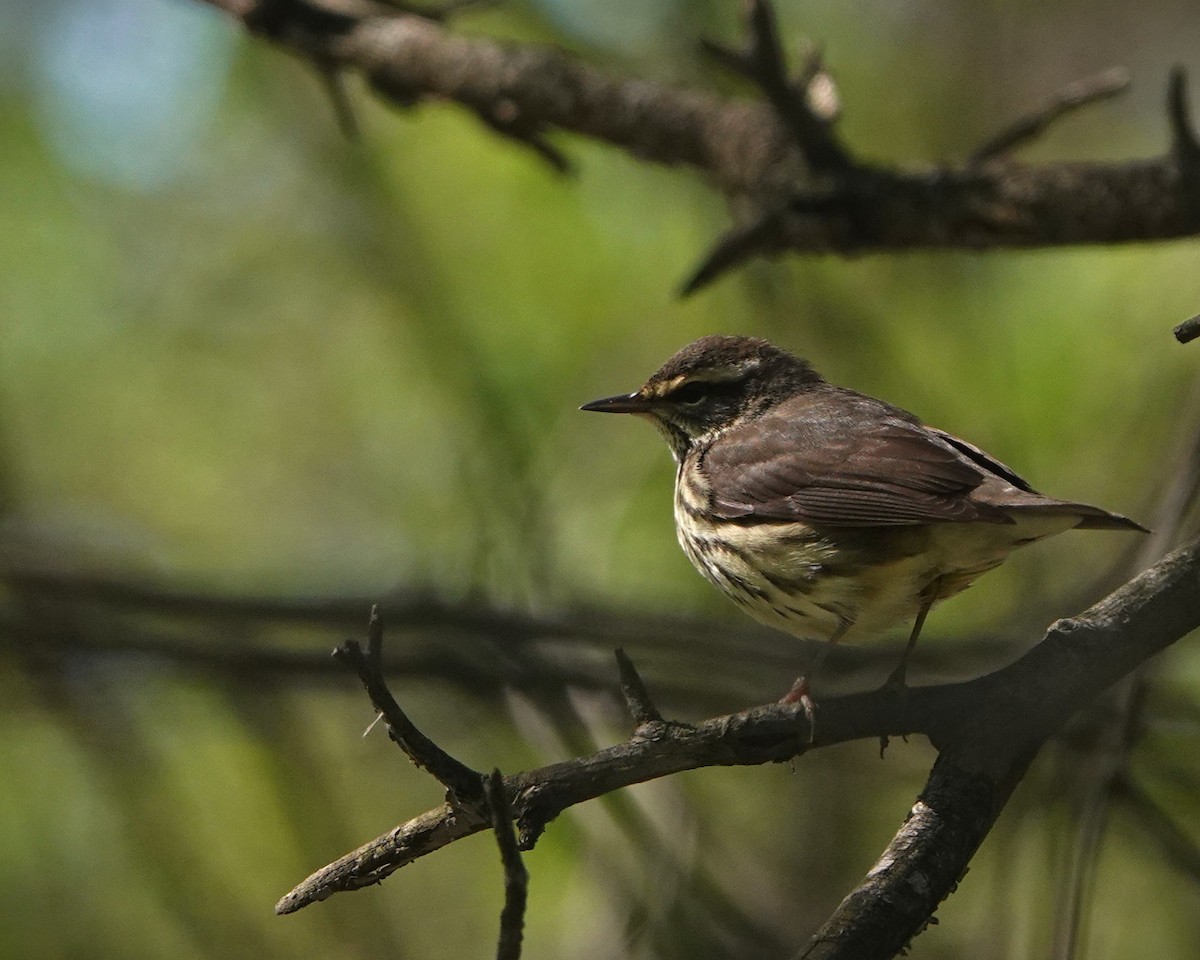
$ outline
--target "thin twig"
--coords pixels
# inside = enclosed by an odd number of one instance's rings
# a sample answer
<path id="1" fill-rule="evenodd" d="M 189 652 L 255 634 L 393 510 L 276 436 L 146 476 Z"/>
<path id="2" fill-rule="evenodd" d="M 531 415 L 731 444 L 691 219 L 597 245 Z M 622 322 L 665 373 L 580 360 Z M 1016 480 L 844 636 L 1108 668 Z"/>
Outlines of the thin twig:
<path id="1" fill-rule="evenodd" d="M 455 801 L 464 804 L 478 803 L 482 798 L 482 775 L 451 756 L 421 732 L 412 722 L 394 699 L 379 668 L 383 624 L 374 608 L 369 627 L 370 635 L 368 652 L 364 652 L 358 641 L 347 640 L 333 652 L 334 657 L 356 671 L 376 711 L 382 715 L 390 737 L 417 766 L 426 770 L 445 786 Z"/>
<path id="2" fill-rule="evenodd" d="M 750 44 L 744 54 L 723 57 L 721 62 L 735 67 L 756 83 L 781 118 L 791 129 L 812 173 L 817 174 L 844 172 L 853 166 L 849 155 L 834 133 L 828 120 L 814 111 L 807 96 L 807 85 L 821 68 L 819 55 L 810 58 L 801 80 L 795 82 L 789 78 L 775 13 L 769 0 L 746 0 L 745 17 Z"/>
<path id="3" fill-rule="evenodd" d="M 504 778 L 499 769 L 494 769 L 484 782 L 484 792 L 493 830 L 499 847 L 504 874 L 505 902 L 501 913 L 496 960 L 519 960 L 522 945 L 525 913 L 527 901 L 528 873 L 521 856 L 512 822 L 512 814 Z"/>
<path id="4" fill-rule="evenodd" d="M 680 297 L 687 297 L 711 283 L 726 272 L 758 256 L 769 255 L 781 247 L 785 217 L 828 213 L 836 209 L 851 214 L 853 196 L 844 184 L 827 184 L 794 195 L 761 211 L 733 227 L 720 237 L 704 256 L 698 266 L 680 289 Z"/>
<path id="5" fill-rule="evenodd" d="M 721 275 L 770 249 L 772 239 L 778 235 L 782 208 L 773 208 L 759 213 L 744 223 L 736 225 L 721 236 L 717 241 L 704 255 L 700 263 L 680 288 L 680 297 L 687 297 L 711 283 Z"/>
<path id="6" fill-rule="evenodd" d="M 517 106 L 512 100 L 502 100 L 495 104 L 477 109 L 476 113 L 482 122 L 495 132 L 532 151 L 550 166 L 555 173 L 566 176 L 574 175 L 576 169 L 566 155 L 546 139 L 543 126 L 524 117 Z"/>
<path id="7" fill-rule="evenodd" d="M 1091 77 L 1072 83 L 1039 108 L 1021 117 L 978 147 L 972 152 L 966 162 L 968 167 L 980 165 L 1025 144 L 1041 135 L 1058 119 L 1085 106 L 1115 97 L 1128 89 L 1130 81 L 1127 71 L 1122 68 L 1112 68 Z"/>
<path id="8" fill-rule="evenodd" d="M 662 723 L 663 717 L 653 702 L 635 666 L 622 649 L 618 648 L 615 653 L 619 673 L 621 690 L 626 704 L 632 718 L 638 727 L 652 723 Z"/>
<path id="9" fill-rule="evenodd" d="M 382 649 L 384 630 L 383 622 L 379 604 L 372 604 L 368 624 L 368 633 L 367 656 L 371 669 L 382 674 Z"/>
<path id="10" fill-rule="evenodd" d="M 827 82 L 818 92 L 820 97 L 810 97 L 810 86 L 820 76 L 825 76 L 820 49 L 815 47 L 807 58 L 800 75 L 794 80 L 790 78 L 773 8 L 768 0 L 749 0 L 744 4 L 748 44 L 744 52 L 702 37 L 700 41 L 702 50 L 727 69 L 749 79 L 758 86 L 781 120 L 792 132 L 811 172 L 816 174 L 844 172 L 853 166 L 849 154 L 831 129 L 840 112 L 840 103 Z"/>

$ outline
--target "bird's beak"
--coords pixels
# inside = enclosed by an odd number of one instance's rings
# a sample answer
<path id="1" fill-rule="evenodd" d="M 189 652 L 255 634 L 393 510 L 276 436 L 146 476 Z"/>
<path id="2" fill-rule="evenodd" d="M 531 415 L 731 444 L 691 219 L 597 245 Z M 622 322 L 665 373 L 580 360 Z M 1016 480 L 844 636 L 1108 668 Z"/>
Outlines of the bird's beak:
<path id="1" fill-rule="evenodd" d="M 652 401 L 636 393 L 624 394 L 596 400 L 582 405 L 579 409 L 583 411 L 613 413 L 644 414 L 650 413 L 654 405 Z"/>

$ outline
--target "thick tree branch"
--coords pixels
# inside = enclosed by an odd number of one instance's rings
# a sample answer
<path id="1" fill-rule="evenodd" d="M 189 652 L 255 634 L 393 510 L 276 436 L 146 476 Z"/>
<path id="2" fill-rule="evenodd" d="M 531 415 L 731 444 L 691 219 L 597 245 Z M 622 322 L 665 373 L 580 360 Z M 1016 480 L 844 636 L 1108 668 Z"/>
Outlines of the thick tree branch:
<path id="1" fill-rule="evenodd" d="M 885 960 L 902 952 L 910 940 L 933 922 L 936 908 L 960 880 L 974 854 L 996 820 L 1032 757 L 1014 765 L 1002 783 L 958 767 L 943 754 L 936 762 L 925 788 L 902 826 L 859 887 L 852 891 L 798 955 L 798 960 Z"/>
<path id="2" fill-rule="evenodd" d="M 888 957 L 928 923 L 937 904 L 950 892 L 1042 743 L 1078 709 L 1139 664 L 1200 625 L 1200 544 L 1199 540 L 1173 553 L 1077 618 L 1056 622 L 1040 643 L 1012 665 L 970 682 L 910 689 L 905 696 L 883 691 L 824 699 L 812 748 L 853 739 L 923 733 L 940 749 L 939 759 L 912 815 L 861 888 L 851 894 L 808 946 L 809 957 Z M 809 748 L 804 711 L 794 704 L 771 704 L 690 726 L 652 721 L 641 724 L 631 740 L 586 756 L 505 778 L 524 848 L 530 848 L 550 820 L 569 806 L 631 784 L 702 766 L 757 764 L 791 759 Z M 289 913 L 336 893 L 374 883 L 416 858 L 488 826 L 487 814 L 442 806 L 400 826 L 312 875 L 279 902 L 276 912 Z"/>
<path id="3" fill-rule="evenodd" d="M 960 166 L 904 170 L 854 160 L 787 78 L 766 3 L 750 3 L 750 54 L 723 53 L 723 63 L 740 62 L 765 92 L 768 102 L 731 100 L 648 81 L 609 75 L 553 49 L 455 36 L 442 23 L 365 0 L 204 0 L 231 14 L 259 35 L 323 67 L 361 73 L 381 96 L 402 107 L 428 100 L 452 101 L 469 109 L 495 129 L 523 139 L 546 154 L 544 134 L 558 129 L 608 143 L 649 161 L 698 168 L 745 213 L 745 222 L 733 230 L 745 249 L 725 238 L 687 286 L 690 290 L 751 255 L 928 248 L 1000 248 L 1113 243 L 1177 238 L 1200 233 L 1200 150 L 1188 116 L 1183 72 L 1173 72 L 1168 99 L 1169 148 L 1158 158 L 1110 163 L 1019 164 L 999 154 L 1033 135 L 1066 110 L 1108 94 L 1117 84 L 1095 84 L 1060 94 L 1050 106 L 1010 129 L 999 148 L 993 140 Z"/>

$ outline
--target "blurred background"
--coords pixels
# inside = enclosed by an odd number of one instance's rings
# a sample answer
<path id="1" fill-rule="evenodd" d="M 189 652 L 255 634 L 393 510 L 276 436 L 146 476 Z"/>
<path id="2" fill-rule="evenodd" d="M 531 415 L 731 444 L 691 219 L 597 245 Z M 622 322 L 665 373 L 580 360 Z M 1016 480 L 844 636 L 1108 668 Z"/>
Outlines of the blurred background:
<path id="1" fill-rule="evenodd" d="M 580 402 L 633 388 L 683 343 L 712 331 L 763 335 L 810 358 L 830 379 L 894 401 L 990 450 L 1050 494 L 1101 504 L 1159 528 L 1149 544 L 1119 534 L 1073 533 L 1027 551 L 931 616 L 915 666 L 915 682 L 975 674 L 1018 656 L 1052 619 L 1077 612 L 1192 529 L 1170 502 L 1200 426 L 1195 350 L 1174 343 L 1170 327 L 1200 310 L 1200 249 L 1195 241 L 1113 249 L 809 258 L 754 264 L 682 303 L 673 293 L 729 219 L 721 201 L 694 172 L 650 167 L 607 147 L 559 137 L 579 176 L 565 179 L 449 106 L 395 113 L 350 83 L 363 137 L 345 140 L 318 79 L 301 63 L 248 38 L 213 10 L 186 0 L 2 0 L 0 29 L 0 958 L 491 957 L 502 891 L 494 841 L 480 834 L 411 865 L 380 885 L 277 919 L 272 904 L 312 870 L 440 801 L 440 791 L 376 731 L 357 681 L 327 657 L 344 636 L 362 635 L 371 601 L 384 603 L 394 690 L 416 723 L 469 765 L 516 772 L 625 738 L 610 650 L 624 644 L 668 715 L 693 720 L 779 697 L 798 669 L 790 639 L 758 630 L 697 576 L 674 543 L 669 453 L 646 426 L 578 414 Z M 921 789 L 934 753 L 917 740 L 826 749 L 789 766 L 695 772 L 579 807 L 558 818 L 532 854 L 526 957 L 781 957 L 800 945 L 871 865 Z M 1200 837 L 1200 650 L 1192 638 L 1044 753 L 914 957 L 1020 958 L 1056 955 L 1193 957 L 1200 938 L 1200 886 L 1186 859 Z M 863 157 L 909 164 L 949 162 L 1066 84 L 1116 64 L 1132 72 L 1131 92 L 1058 123 L 1023 158 L 1123 160 L 1164 150 L 1166 74 L 1178 62 L 1200 76 L 1200 24 L 1192 0 L 968 4 L 871 0 L 857 4 L 780 4 L 784 31 L 823 42 L 846 109 L 841 131 Z M 611 71 L 750 96 L 699 58 L 697 36 L 735 37 L 736 3 L 546 1 L 463 15 L 455 30 L 561 45 Z M 896 635 L 832 661 L 829 690 L 881 682 L 904 641 Z"/>

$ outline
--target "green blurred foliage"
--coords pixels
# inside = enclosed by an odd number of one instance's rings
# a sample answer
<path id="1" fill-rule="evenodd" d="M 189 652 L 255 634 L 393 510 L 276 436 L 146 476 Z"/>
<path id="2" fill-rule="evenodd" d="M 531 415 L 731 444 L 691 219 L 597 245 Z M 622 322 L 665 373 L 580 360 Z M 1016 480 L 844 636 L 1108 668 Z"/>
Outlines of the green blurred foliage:
<path id="1" fill-rule="evenodd" d="M 0 557 L 7 567 L 122 577 L 237 594 L 374 595 L 402 586 L 535 612 L 591 607 L 705 614 L 733 625 L 739 615 L 695 575 L 674 544 L 668 453 L 649 429 L 576 413 L 579 402 L 634 387 L 677 347 L 704 332 L 759 333 L 807 356 L 831 379 L 892 400 L 994 452 L 1046 491 L 1150 519 L 1186 433 L 1197 425 L 1194 359 L 1168 333 L 1200 303 L 1195 241 L 1117 249 L 796 259 L 752 266 L 682 303 L 673 290 L 728 221 L 722 203 L 693 172 L 650 167 L 607 147 L 556 138 L 580 170 L 567 180 L 447 106 L 396 114 L 353 87 L 363 140 L 345 142 L 313 74 L 183 0 L 59 0 L 35 9 L 1 5 L 0 142 Z M 248 684 L 143 655 L 79 655 L 61 672 L 30 667 L 17 640 L 0 651 L 0 887 L 4 958 L 490 956 L 501 893 L 492 841 L 477 836 L 412 866 L 380 886 L 277 920 L 270 905 L 309 871 L 440 800 L 380 735 L 358 739 L 371 714 L 352 680 Z M 698 772 L 562 816 L 528 859 L 533 876 L 527 957 L 737 955 L 801 942 L 873 861 L 920 787 L 932 753 L 914 742 L 878 762 L 873 744 L 848 745 L 787 768 Z M 1065 121 L 1027 153 L 1037 160 L 1153 155 L 1167 140 L 1161 102 L 1168 67 L 1195 61 L 1200 26 L 1189 3 L 1062 3 L 783 5 L 784 27 L 823 41 L 845 101 L 844 134 L 864 156 L 912 164 L 951 159 L 1063 84 L 1116 62 L 1133 68 L 1135 92 Z M 1057 767 L 1040 764 L 915 956 L 1044 956 L 1070 827 Z M 634 5 L 516 4 L 463 19 L 463 30 L 561 44 L 612 70 L 745 94 L 698 59 L 691 39 L 734 30 L 733 3 Z M 605 699 L 564 733 L 553 705 L 416 680 L 399 684 L 400 698 L 425 728 L 473 765 L 517 770 L 624 736 L 621 718 Z M 1093 887 L 1086 957 L 1187 956 L 1199 939 L 1196 886 L 1180 879 L 1118 812 Z M 1000 633 L 1023 645 L 1122 556 L 1122 538 L 1074 533 L 1023 554 L 932 617 L 927 641 Z M 1197 732 L 1193 718 L 1149 731 L 1163 768 L 1187 768 Z M 1197 800 L 1178 775 L 1150 785 L 1197 837 Z M 1193 644 L 1168 655 L 1176 699 L 1195 701 L 1200 664 Z M 77 60 L 89 38 L 130 43 L 121 65 Z M 677 675 L 711 688 L 714 673 L 680 660 Z M 287 643 L 323 651 L 341 638 L 307 633 Z M 209 638 L 216 649 L 257 641 L 233 631 Z M 188 57 L 167 59 L 167 35 Z"/>

